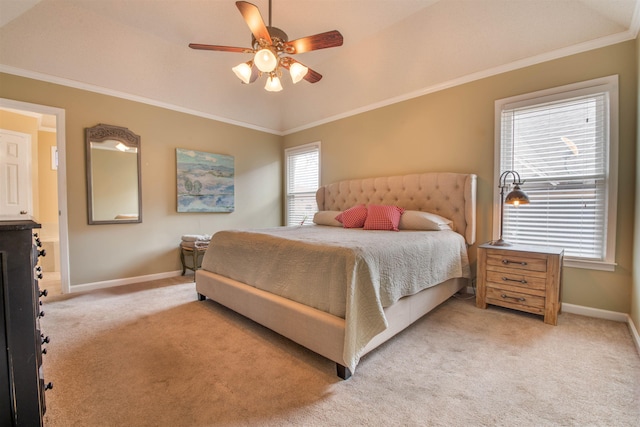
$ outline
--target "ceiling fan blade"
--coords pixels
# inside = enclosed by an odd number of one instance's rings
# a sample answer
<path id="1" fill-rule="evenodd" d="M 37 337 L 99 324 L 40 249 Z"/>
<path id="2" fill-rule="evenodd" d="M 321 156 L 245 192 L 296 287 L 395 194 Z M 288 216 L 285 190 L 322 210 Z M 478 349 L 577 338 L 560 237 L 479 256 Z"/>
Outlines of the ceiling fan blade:
<path id="1" fill-rule="evenodd" d="M 269 44 L 273 44 L 270 35 L 258 8 L 251 3 L 243 1 L 237 1 L 236 5 L 254 36 L 256 40 L 265 39 Z"/>
<path id="2" fill-rule="evenodd" d="M 343 37 L 340 32 L 336 30 L 301 38 L 285 43 L 285 46 L 294 48 L 292 54 L 301 53 L 316 50 L 340 46 L 343 44 Z"/>
<path id="3" fill-rule="evenodd" d="M 311 83 L 316 83 L 322 79 L 322 75 L 308 67 L 308 71 L 303 79 Z M 288 70 L 290 70 L 291 65 L 297 62 L 302 65 L 305 65 L 289 57 L 285 57 L 286 61 L 281 61 L 281 65 Z"/>
<path id="4" fill-rule="evenodd" d="M 189 43 L 189 47 L 193 49 L 203 50 L 222 51 L 226 52 L 247 53 L 252 53 L 254 49 L 237 47 L 226 46 L 212 45 L 205 44 Z"/>
<path id="5" fill-rule="evenodd" d="M 249 83 L 250 84 L 256 81 L 260 75 L 260 73 L 255 64 L 252 64 L 252 72 Z"/>
<path id="6" fill-rule="evenodd" d="M 311 83 L 315 83 L 321 80 L 322 79 L 322 75 L 315 71 L 311 69 L 309 69 L 309 70 L 303 79 Z"/>

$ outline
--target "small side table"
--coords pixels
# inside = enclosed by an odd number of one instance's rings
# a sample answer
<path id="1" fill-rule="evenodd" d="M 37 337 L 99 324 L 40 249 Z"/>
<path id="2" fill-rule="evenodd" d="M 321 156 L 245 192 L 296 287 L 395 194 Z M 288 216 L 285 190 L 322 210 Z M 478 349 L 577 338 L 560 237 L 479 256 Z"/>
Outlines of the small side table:
<path id="1" fill-rule="evenodd" d="M 184 276 L 187 269 L 195 271 L 201 268 L 202 259 L 207 249 L 205 248 L 186 247 L 182 245 L 180 247 L 180 257 L 182 265 L 182 275 Z"/>
<path id="2" fill-rule="evenodd" d="M 527 312 L 544 316 L 544 322 L 553 325 L 557 325 L 557 318 L 561 308 L 561 297 L 562 269 L 564 249 L 526 245 L 494 246 L 486 242 L 478 247 L 478 268 L 476 306 L 484 309 L 490 304 Z"/>

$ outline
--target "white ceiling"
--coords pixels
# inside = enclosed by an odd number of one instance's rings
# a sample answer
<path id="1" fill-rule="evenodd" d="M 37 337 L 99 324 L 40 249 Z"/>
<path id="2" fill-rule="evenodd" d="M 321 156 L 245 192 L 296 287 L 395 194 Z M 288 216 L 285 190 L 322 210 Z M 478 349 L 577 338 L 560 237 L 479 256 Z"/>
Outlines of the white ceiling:
<path id="1" fill-rule="evenodd" d="M 303 81 L 294 86 L 285 75 L 282 93 L 265 92 L 264 77 L 252 85 L 241 84 L 230 68 L 251 58 L 248 54 L 191 50 L 189 42 L 249 47 L 251 34 L 232 0 L 0 0 L 0 71 L 27 76 L 145 102 L 278 134 L 284 134 L 499 72 L 635 38 L 640 26 L 640 0 L 273 0 L 272 23 L 294 39 L 336 29 L 344 35 L 344 46 L 296 55 L 297 59 L 325 76 L 316 85 Z M 268 0 L 254 0 L 264 18 L 268 22 Z"/>

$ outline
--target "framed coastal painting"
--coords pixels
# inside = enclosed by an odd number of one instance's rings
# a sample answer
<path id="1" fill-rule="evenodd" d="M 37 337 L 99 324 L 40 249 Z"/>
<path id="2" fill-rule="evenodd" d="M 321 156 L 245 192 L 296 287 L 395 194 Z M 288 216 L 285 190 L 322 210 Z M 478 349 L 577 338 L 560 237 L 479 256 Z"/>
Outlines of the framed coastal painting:
<path id="1" fill-rule="evenodd" d="M 203 152 L 177 148 L 176 152 L 177 168 L 177 212 L 234 212 L 234 157 L 232 156 Z"/>

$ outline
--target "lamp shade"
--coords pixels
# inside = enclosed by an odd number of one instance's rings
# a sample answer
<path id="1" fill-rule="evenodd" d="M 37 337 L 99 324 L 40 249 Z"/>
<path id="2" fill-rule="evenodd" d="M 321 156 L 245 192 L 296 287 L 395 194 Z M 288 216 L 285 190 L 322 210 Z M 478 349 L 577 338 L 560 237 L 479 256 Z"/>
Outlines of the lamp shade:
<path id="1" fill-rule="evenodd" d="M 302 80 L 304 77 L 308 72 L 308 68 L 305 66 L 297 62 L 294 62 L 290 67 L 289 69 L 292 80 L 294 84 Z"/>
<path id="2" fill-rule="evenodd" d="M 281 84 L 280 80 L 277 76 L 273 75 L 269 76 L 265 85 L 265 90 L 272 92 L 278 92 L 282 90 L 283 88 Z"/>
<path id="3" fill-rule="evenodd" d="M 251 67 L 250 62 L 246 62 L 248 63 L 242 63 L 232 68 L 233 71 L 236 75 L 242 82 L 246 84 L 250 83 L 250 82 L 252 71 Z"/>
<path id="4" fill-rule="evenodd" d="M 523 204 L 529 204 L 530 202 L 528 197 L 525 192 L 520 189 L 519 185 L 515 184 L 514 188 L 506 197 L 504 203 L 516 206 Z"/>
<path id="5" fill-rule="evenodd" d="M 254 62 L 258 69 L 263 72 L 271 72 L 277 67 L 278 63 L 278 59 L 271 50 L 265 48 L 260 50 L 255 54 L 254 58 Z"/>

